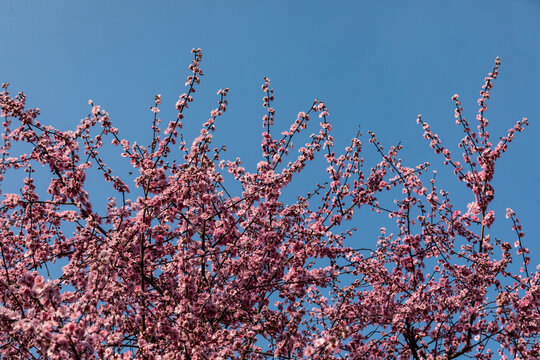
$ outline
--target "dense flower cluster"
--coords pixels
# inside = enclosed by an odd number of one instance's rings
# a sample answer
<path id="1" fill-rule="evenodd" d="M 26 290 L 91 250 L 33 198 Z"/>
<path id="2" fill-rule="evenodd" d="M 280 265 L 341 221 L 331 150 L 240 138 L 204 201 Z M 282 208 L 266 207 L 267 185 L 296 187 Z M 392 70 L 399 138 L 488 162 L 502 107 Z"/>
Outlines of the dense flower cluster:
<path id="1" fill-rule="evenodd" d="M 217 92 L 218 104 L 190 146 L 182 135 L 182 121 L 203 74 L 200 67 L 202 52 L 196 49 L 186 84 L 187 90 L 175 104 L 179 115 L 162 129 L 159 116 L 162 97 L 157 94 L 153 105 L 152 141 L 147 147 L 121 139 L 107 112 L 89 100 L 90 113 L 74 131 L 61 131 L 38 121 L 39 109 L 26 109 L 24 93 L 11 96 L 5 83 L 0 98 L 4 129 L 0 176 L 26 172 L 19 193 L 3 193 L 0 209 L 0 357 L 8 359 L 295 359 L 299 358 L 322 359 L 453 359 L 465 354 L 478 359 L 507 358 L 535 359 L 539 357 L 540 299 L 540 273 L 531 267 L 521 225 L 512 209 L 506 210 L 516 235 L 514 246 L 487 233 L 496 218 L 489 206 L 494 196 L 492 183 L 496 161 L 528 122 L 521 120 L 494 146 L 490 141 L 484 112 L 500 63 L 498 58 L 481 91 L 477 130 L 473 131 L 465 117 L 458 95 L 454 95 L 456 122 L 463 127 L 463 161 L 456 160 L 428 124 L 418 117 L 426 139 L 472 193 L 474 200 L 464 209 L 459 209 L 427 173 L 428 163 L 407 168 L 398 157 L 400 145 L 386 151 L 371 132 L 369 140 L 382 159 L 366 172 L 359 132 L 340 155 L 335 152 L 326 105 L 317 99 L 278 137 L 271 136 L 275 113 L 270 79 L 264 78 L 262 160 L 253 173 L 244 168 L 240 160 L 222 161 L 223 148 L 211 148 L 216 119 L 226 112 L 228 88 Z M 394 234 L 383 227 L 375 250 L 348 248 L 345 241 L 357 230 L 344 228 L 361 206 L 385 213 L 397 223 Z M 321 151 L 327 162 L 328 180 L 291 203 L 283 201 L 282 191 Z M 102 173 L 111 190 L 105 214 L 93 209 L 85 178 L 90 169 Z M 113 173 L 100 155 L 107 138 L 138 175 L 133 184 Z M 318 114 L 319 128 L 291 159 L 293 139 Z M 36 187 L 33 168 L 39 163 L 51 172 L 46 194 Z M 395 188 L 403 191 L 391 210 L 379 203 L 379 194 Z M 233 195 L 225 181 L 228 172 L 241 186 L 241 194 Z M 58 261 L 66 263 L 57 279 L 47 275 L 49 266 Z M 32 150 L 26 154 L 11 154 L 13 143 L 23 143 Z M 512 272 L 512 260 L 523 263 L 520 273 Z"/>

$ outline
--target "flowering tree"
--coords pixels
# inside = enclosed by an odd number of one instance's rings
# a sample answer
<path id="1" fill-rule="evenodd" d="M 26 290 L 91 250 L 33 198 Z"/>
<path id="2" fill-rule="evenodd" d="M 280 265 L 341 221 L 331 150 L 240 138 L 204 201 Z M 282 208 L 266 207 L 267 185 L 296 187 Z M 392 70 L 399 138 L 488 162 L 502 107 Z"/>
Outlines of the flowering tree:
<path id="1" fill-rule="evenodd" d="M 264 81 L 262 159 L 252 173 L 243 168 L 241 161 L 221 161 L 224 147 L 211 148 L 216 119 L 226 111 L 228 89 L 218 91 L 218 105 L 203 126 L 199 136 L 188 146 L 182 134 L 182 121 L 202 76 L 200 48 L 194 55 L 186 85 L 188 89 L 175 104 L 179 116 L 161 129 L 159 116 L 160 94 L 153 105 L 152 141 L 145 147 L 121 138 L 106 112 L 90 101 L 91 112 L 74 131 L 62 131 L 38 122 L 39 109 L 25 109 L 25 94 L 11 96 L 5 83 L 0 98 L 4 130 L 0 171 L 2 176 L 24 171 L 24 182 L 19 193 L 4 193 L 0 209 L 0 303 L 0 355 L 10 359 L 253 359 L 340 358 L 363 359 L 451 359 L 463 356 L 490 359 L 498 349 L 500 356 L 528 359 L 540 357 L 539 335 L 540 275 L 531 268 L 522 230 L 514 211 L 508 209 L 506 215 L 515 231 L 514 245 L 489 233 L 496 216 L 490 206 L 493 196 L 494 163 L 528 122 L 522 119 L 494 146 L 490 141 L 485 113 L 493 81 L 498 75 L 499 59 L 482 87 L 477 131 L 470 128 L 457 95 L 455 117 L 466 134 L 460 144 L 464 159 L 458 162 L 419 115 L 425 138 L 472 193 L 473 200 L 466 209 L 458 209 L 445 191 L 437 189 L 434 176 L 425 180 L 428 163 L 410 169 L 397 156 L 400 146 L 385 151 L 372 132 L 369 139 L 380 155 L 380 162 L 368 171 L 364 171 L 359 133 L 341 155 L 335 154 L 326 105 L 317 100 L 278 137 L 272 135 L 274 97 L 268 78 Z M 353 249 L 344 243 L 356 231 L 344 227 L 361 206 L 388 214 L 398 224 L 394 234 L 382 228 L 376 249 Z M 329 179 L 290 204 L 282 199 L 281 191 L 322 151 L 326 160 Z M 86 188 L 86 174 L 90 169 L 102 173 L 112 192 L 103 215 L 93 208 Z M 107 138 L 138 174 L 133 185 L 122 179 L 121 171 L 114 173 L 100 156 Z M 321 120 L 319 131 L 290 159 L 294 138 L 316 113 Z M 39 163 L 51 173 L 46 195 L 36 187 L 34 166 Z M 380 194 L 394 188 L 402 189 L 404 196 L 395 200 L 396 208 L 388 209 L 379 202 Z M 241 186 L 241 195 L 228 191 L 223 177 L 233 177 Z M 48 276 L 50 263 L 67 262 L 58 278 Z M 10 154 L 12 144 L 25 143 L 32 150 L 26 154 Z M 512 260 L 523 263 L 520 273 L 512 272 Z"/>

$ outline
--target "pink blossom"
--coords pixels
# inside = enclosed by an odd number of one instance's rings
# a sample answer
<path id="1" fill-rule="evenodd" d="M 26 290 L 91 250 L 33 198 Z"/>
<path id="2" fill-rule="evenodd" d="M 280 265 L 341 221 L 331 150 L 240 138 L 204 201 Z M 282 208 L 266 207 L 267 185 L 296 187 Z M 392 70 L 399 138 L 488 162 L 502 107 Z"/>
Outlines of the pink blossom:
<path id="1" fill-rule="evenodd" d="M 1 203 L 4 205 L 11 207 L 18 205 L 21 200 L 20 196 L 16 194 L 10 193 L 6 194 L 4 194 L 5 198 L 5 200 Z"/>
<path id="2" fill-rule="evenodd" d="M 26 108 L 24 93 L 10 97 L 6 84 L 0 95 L 1 112 L 4 119 L 5 150 L 13 151 L 1 159 L 0 172 L 15 183 L 20 179 L 18 192 L 6 193 L 0 207 L 0 357 L 8 359 L 46 358 L 55 359 L 265 359 L 386 359 L 491 358 L 491 343 L 501 347 L 500 358 L 508 354 L 528 358 L 538 358 L 538 286 L 540 265 L 531 264 L 523 227 L 513 210 L 506 209 L 506 226 L 514 232 L 497 237 L 493 183 L 496 161 L 528 123 L 524 118 L 492 145 L 485 113 L 500 62 L 498 57 L 481 90 L 477 124 L 469 124 L 457 94 L 453 97 L 457 122 L 463 134 L 456 161 L 449 148 L 420 115 L 417 120 L 427 144 L 453 172 L 464 193 L 454 197 L 425 161 L 416 165 L 400 159 L 402 146 L 386 146 L 370 131 L 367 139 L 376 157 L 364 156 L 360 131 L 343 150 L 335 146 L 327 105 L 316 99 L 283 129 L 274 129 L 275 101 L 269 78 L 263 78 L 261 160 L 247 165 L 227 154 L 213 137 L 228 106 L 228 88 L 217 91 L 217 105 L 194 140 L 183 133 L 183 119 L 202 78 L 202 50 L 193 48 L 184 92 L 176 104 L 178 115 L 162 126 L 155 115 L 148 123 L 151 139 L 147 145 L 122 138 L 110 115 L 89 100 L 93 112 L 71 132 L 40 123 L 39 110 Z M 105 142 L 120 146 L 128 168 L 113 168 Z M 324 165 L 318 168 L 325 179 L 316 183 L 301 174 L 310 161 Z M 351 221 L 371 210 L 374 216 L 363 222 L 359 232 Z M 289 197 L 299 173 L 302 193 Z M 381 232 L 370 244 L 369 225 Z M 310 125 L 310 112 L 318 112 L 322 120 Z M 157 114 L 162 95 L 156 95 L 152 111 Z M 99 190 L 89 194 L 88 181 L 97 182 Z M 464 214 L 462 198 L 470 201 Z M 29 154 L 17 153 L 29 147 Z"/>
<path id="3" fill-rule="evenodd" d="M 481 210 L 478 204 L 479 203 L 473 202 L 467 205 L 468 212 L 473 215 L 475 215 L 480 214 Z"/>

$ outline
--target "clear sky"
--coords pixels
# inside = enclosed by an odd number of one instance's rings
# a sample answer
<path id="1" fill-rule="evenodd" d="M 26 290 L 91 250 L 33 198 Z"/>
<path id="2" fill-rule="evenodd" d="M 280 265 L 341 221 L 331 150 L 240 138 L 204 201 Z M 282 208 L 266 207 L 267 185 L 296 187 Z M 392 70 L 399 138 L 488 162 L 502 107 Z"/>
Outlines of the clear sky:
<path id="1" fill-rule="evenodd" d="M 123 137 L 147 142 L 152 115 L 148 108 L 155 94 L 163 94 L 162 118 L 174 117 L 174 103 L 183 91 L 192 48 L 202 48 L 204 78 L 185 120 L 187 133 L 193 135 L 215 105 L 217 89 L 230 87 L 229 110 L 218 123 L 216 142 L 228 144 L 228 158 L 242 157 L 251 169 L 259 160 L 262 104 L 260 87 L 264 75 L 270 78 L 276 94 L 277 130 L 281 131 L 317 97 L 326 103 L 330 112 L 337 146 L 345 147 L 360 124 L 364 131 L 374 130 L 383 144 L 389 146 L 401 142 L 405 147 L 403 157 L 410 166 L 428 160 L 439 168 L 440 158 L 434 157 L 415 122 L 418 112 L 457 154 L 456 145 L 462 134 L 454 123 L 451 95 L 459 93 L 468 117 L 472 122 L 477 112 L 476 100 L 485 75 L 491 70 L 495 57 L 501 56 L 502 66 L 492 94 L 487 115 L 495 140 L 522 117 L 529 117 L 531 125 L 497 164 L 494 208 L 502 226 L 499 237 L 509 236 L 510 223 L 504 221 L 504 209 L 512 207 L 521 219 L 534 264 L 540 262 L 538 207 L 540 200 L 538 146 L 540 135 L 540 0 L 370 1 L 144 1 L 4 0 L 0 2 L 1 35 L 0 82 L 10 82 L 12 91 L 25 90 L 31 106 L 42 108 L 40 120 L 66 130 L 74 127 L 89 111 L 87 100 L 92 99 L 108 111 Z M 443 171 L 439 183 L 455 193 L 463 192 L 462 203 L 473 201 L 465 188 Z M 372 164 L 380 160 L 367 148 L 366 163 Z M 305 185 L 301 183 L 291 187 L 291 194 Z M 308 168 L 308 174 L 315 174 L 318 169 Z"/>

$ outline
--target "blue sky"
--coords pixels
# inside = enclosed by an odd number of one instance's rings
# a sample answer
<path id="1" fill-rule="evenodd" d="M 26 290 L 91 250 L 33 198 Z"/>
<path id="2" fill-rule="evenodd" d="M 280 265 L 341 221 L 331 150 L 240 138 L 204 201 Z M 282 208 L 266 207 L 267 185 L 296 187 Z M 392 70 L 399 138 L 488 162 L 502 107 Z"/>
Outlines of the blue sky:
<path id="1" fill-rule="evenodd" d="M 500 223 L 498 237 L 511 236 L 510 223 L 504 221 L 504 209 L 512 207 L 521 219 L 535 266 L 540 260 L 538 205 L 540 200 L 538 148 L 540 112 L 539 103 L 540 65 L 540 0 L 417 1 L 135 1 L 7 1 L 0 2 L 2 45 L 0 60 L 0 82 L 10 82 L 12 91 L 24 90 L 29 98 L 29 104 L 42 109 L 40 120 L 66 130 L 74 127 L 89 111 L 87 102 L 90 98 L 109 112 L 121 135 L 144 143 L 148 141 L 152 114 L 148 109 L 155 94 L 163 94 L 162 118 L 174 117 L 174 103 L 182 92 L 193 47 L 204 50 L 202 67 L 205 75 L 185 120 L 187 134 L 193 136 L 215 106 L 217 89 L 230 87 L 228 113 L 219 121 L 215 142 L 228 144 L 228 159 L 240 156 L 252 170 L 259 159 L 262 107 L 260 86 L 264 75 L 269 77 L 275 90 L 276 126 L 280 132 L 317 97 L 329 107 L 337 147 L 346 146 L 360 124 L 364 132 L 372 129 L 385 146 L 401 142 L 405 147 L 403 157 L 410 166 L 427 160 L 440 170 L 440 158 L 434 157 L 415 122 L 418 112 L 457 154 L 456 145 L 462 134 L 454 123 L 451 95 L 459 93 L 468 117 L 472 122 L 477 112 L 476 100 L 485 75 L 491 70 L 496 56 L 501 56 L 502 66 L 492 94 L 487 115 L 495 139 L 525 115 L 532 123 L 497 164 L 494 207 Z M 452 191 L 463 204 L 472 200 L 466 189 L 442 169 L 439 185 Z M 371 165 L 379 160 L 365 140 L 366 162 Z M 309 167 L 306 180 L 323 173 L 323 168 Z M 362 230 L 363 239 L 380 227 L 377 222 L 373 228 Z M 291 186 L 290 195 L 304 187 L 304 181 Z"/>

